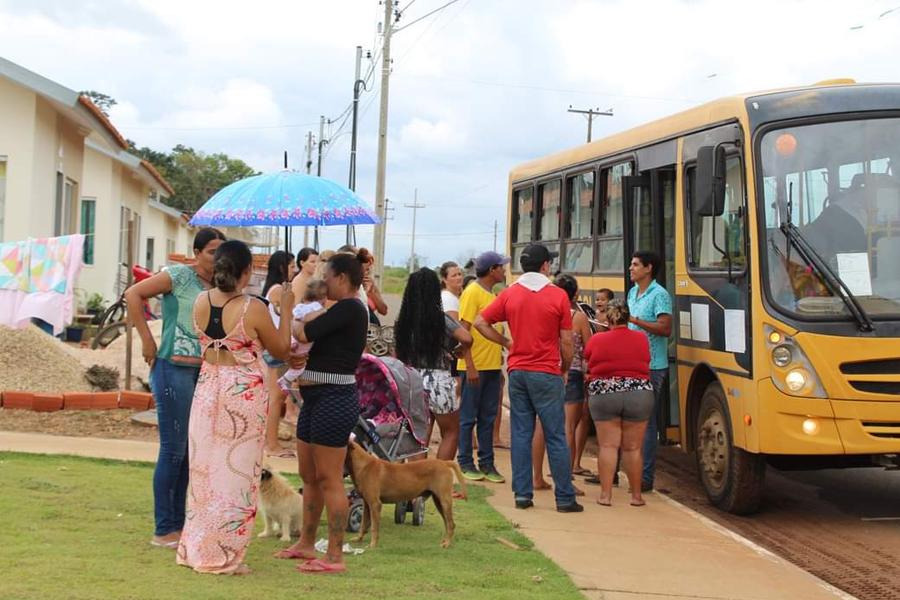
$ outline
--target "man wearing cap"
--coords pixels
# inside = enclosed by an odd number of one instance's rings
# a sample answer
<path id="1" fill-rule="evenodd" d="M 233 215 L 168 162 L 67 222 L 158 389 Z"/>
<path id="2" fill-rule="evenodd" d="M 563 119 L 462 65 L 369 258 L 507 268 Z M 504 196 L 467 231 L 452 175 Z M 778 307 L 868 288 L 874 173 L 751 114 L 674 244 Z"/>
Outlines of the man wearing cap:
<path id="1" fill-rule="evenodd" d="M 486 480 L 496 483 L 504 483 L 505 479 L 494 466 L 493 430 L 499 407 L 498 398 L 501 391 L 502 346 L 485 338 L 480 332 L 472 328 L 477 318 L 496 298 L 492 291 L 493 287 L 505 280 L 505 265 L 509 263 L 510 259 L 495 252 L 487 251 L 475 258 L 476 280 L 466 287 L 460 298 L 459 320 L 464 327 L 471 331 L 474 339 L 472 347 L 458 364 L 459 372 L 465 372 L 461 395 L 459 440 L 457 461 L 465 477 L 471 480 Z M 477 425 L 478 467 L 474 465 L 472 445 L 472 434 Z M 500 333 L 496 332 L 501 339 L 505 339 Z"/>
<path id="2" fill-rule="evenodd" d="M 536 416 L 540 418 L 544 431 L 556 499 L 557 512 L 581 512 L 584 508 L 575 501 L 575 490 L 571 482 L 571 462 L 565 435 L 564 380 L 573 358 L 574 350 L 570 302 L 566 293 L 552 284 L 548 276 L 553 260 L 559 255 L 540 244 L 529 244 L 521 254 L 521 264 L 524 274 L 476 318 L 475 329 L 486 338 L 510 349 L 508 366 L 510 404 L 512 480 L 516 508 L 527 509 L 533 507 L 532 446 Z M 491 323 L 508 322 L 514 342 L 492 328 Z"/>

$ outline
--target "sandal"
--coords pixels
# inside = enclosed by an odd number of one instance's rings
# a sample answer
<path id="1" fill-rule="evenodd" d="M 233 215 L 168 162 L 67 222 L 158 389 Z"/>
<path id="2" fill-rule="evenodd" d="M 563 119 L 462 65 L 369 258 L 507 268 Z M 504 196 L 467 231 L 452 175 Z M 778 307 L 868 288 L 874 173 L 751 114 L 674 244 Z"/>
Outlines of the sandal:
<path id="1" fill-rule="evenodd" d="M 546 491 L 554 489 L 552 485 L 546 482 L 541 482 L 541 483 L 533 486 L 534 491 Z"/>
<path id="2" fill-rule="evenodd" d="M 600 501 L 602 500 L 598 498 L 596 501 L 597 504 L 601 506 L 607 507 L 611 507 L 611 501 L 606 502 Z"/>
<path id="3" fill-rule="evenodd" d="M 467 496 L 464 496 L 460 491 L 454 490 L 453 490 L 452 494 L 452 498 L 455 499 L 467 499 Z"/>
<path id="4" fill-rule="evenodd" d="M 346 572 L 346 566 L 344 563 L 336 564 L 330 563 L 323 559 L 316 558 L 308 561 L 298 566 L 296 571 L 309 574 L 317 574 L 340 573 Z"/>
<path id="5" fill-rule="evenodd" d="M 155 541 L 157 540 L 151 540 L 150 544 L 154 547 L 164 548 L 171 549 L 177 549 L 181 541 L 164 542 L 166 543 L 160 542 Z"/>
<path id="6" fill-rule="evenodd" d="M 296 452 L 291 449 L 282 449 L 282 450 L 274 452 L 267 451 L 266 454 L 268 457 L 290 459 L 297 458 Z"/>
<path id="7" fill-rule="evenodd" d="M 578 469 L 573 470 L 573 475 L 588 477 L 596 476 L 595 475 L 595 474 L 589 470 L 587 469 L 582 468 L 578 468 Z"/>
<path id="8" fill-rule="evenodd" d="M 590 477 L 586 477 L 583 481 L 585 484 L 594 485 L 600 485 L 601 483 L 599 477 L 595 475 L 594 475 Z"/>
<path id="9" fill-rule="evenodd" d="M 633 501 L 629 504 L 634 507 L 642 507 L 646 505 L 647 504 L 643 501 L 637 502 Z"/>
<path id="10" fill-rule="evenodd" d="M 284 549 L 272 556 L 277 559 L 312 561 L 316 559 L 316 557 L 297 551 L 290 547 Z"/>

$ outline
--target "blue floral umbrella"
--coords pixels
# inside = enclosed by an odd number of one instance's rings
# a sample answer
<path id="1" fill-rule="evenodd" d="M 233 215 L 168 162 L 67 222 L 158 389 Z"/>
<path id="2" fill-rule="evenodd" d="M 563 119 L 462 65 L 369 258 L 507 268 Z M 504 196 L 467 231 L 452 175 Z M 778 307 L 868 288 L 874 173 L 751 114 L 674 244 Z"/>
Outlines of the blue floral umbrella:
<path id="1" fill-rule="evenodd" d="M 228 185 L 213 196 L 197 211 L 191 220 L 192 225 L 248 227 L 259 226 L 344 226 L 381 223 L 381 221 L 360 196 L 348 188 L 326 178 L 285 170 L 276 173 L 253 176 Z"/>

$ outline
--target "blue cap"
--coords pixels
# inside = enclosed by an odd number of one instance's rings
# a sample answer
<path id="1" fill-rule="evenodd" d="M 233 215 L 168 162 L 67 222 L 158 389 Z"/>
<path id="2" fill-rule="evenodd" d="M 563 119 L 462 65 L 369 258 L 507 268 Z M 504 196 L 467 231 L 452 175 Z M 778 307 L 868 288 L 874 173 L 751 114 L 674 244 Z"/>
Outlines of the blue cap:
<path id="1" fill-rule="evenodd" d="M 510 262 L 510 258 L 492 251 L 487 251 L 479 255 L 475 260 L 475 267 L 477 272 L 484 272 L 495 266 L 508 264 Z"/>

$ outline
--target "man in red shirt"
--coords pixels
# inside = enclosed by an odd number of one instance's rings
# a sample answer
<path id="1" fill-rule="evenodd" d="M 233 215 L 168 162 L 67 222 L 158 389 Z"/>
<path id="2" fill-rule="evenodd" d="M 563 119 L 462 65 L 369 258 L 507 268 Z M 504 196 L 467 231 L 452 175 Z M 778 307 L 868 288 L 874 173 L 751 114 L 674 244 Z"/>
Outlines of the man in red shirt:
<path id="1" fill-rule="evenodd" d="M 570 303 L 566 292 L 552 284 L 548 277 L 553 259 L 559 255 L 540 244 L 532 244 L 524 249 L 520 259 L 524 274 L 477 317 L 474 325 L 483 337 L 509 348 L 508 362 L 510 407 L 512 482 L 516 508 L 525 509 L 533 507 L 532 446 L 536 416 L 542 421 L 554 487 L 558 512 L 581 512 L 584 508 L 575 501 L 575 490 L 571 482 L 571 467 L 569 451 L 565 437 L 564 380 L 572 360 L 574 351 Z M 492 323 L 508 322 L 514 342 L 492 328 Z"/>

